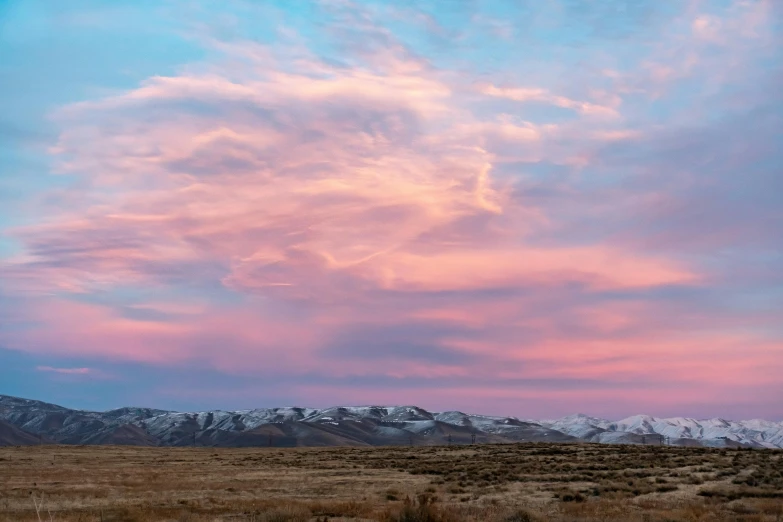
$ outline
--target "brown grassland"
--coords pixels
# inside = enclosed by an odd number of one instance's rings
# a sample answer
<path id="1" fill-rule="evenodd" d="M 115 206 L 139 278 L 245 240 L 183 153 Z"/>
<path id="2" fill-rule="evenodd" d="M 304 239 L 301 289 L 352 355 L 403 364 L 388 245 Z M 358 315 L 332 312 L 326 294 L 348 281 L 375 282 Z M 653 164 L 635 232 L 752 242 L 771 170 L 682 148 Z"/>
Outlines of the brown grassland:
<path id="1" fill-rule="evenodd" d="M 526 443 L 499 445 L 360 448 L 166 448 L 43 446 L 0 448 L 0 522 L 39 521 L 33 499 L 41 506 L 40 519 L 60 522 L 225 521 L 281 522 L 328 521 L 442 522 L 611 521 L 783 521 L 783 451 L 568 444 Z"/>

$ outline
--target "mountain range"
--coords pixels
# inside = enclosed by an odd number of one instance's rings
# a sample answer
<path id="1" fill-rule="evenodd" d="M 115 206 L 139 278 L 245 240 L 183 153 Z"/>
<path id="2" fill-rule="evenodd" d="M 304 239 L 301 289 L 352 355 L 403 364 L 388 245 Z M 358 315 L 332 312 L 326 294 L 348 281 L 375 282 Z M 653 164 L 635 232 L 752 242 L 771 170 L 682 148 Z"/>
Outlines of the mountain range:
<path id="1" fill-rule="evenodd" d="M 340 446 L 415 445 L 528 442 L 585 442 L 631 444 L 660 444 L 723 447 L 783 448 L 783 423 L 762 420 L 732 421 L 722 419 L 662 418 L 640 415 L 614 421 L 577 414 L 554 420 L 522 420 L 517 418 L 467 414 L 457 411 L 433 412 L 414 406 L 338 406 L 324 409 L 286 407 L 231 411 L 178 412 L 147 408 L 128 407 L 101 412 L 72 409 L 40 401 L 0 395 L 0 446 L 49 443 L 86 445 L 101 444 L 152 446 L 246 447 L 253 446 Z"/>

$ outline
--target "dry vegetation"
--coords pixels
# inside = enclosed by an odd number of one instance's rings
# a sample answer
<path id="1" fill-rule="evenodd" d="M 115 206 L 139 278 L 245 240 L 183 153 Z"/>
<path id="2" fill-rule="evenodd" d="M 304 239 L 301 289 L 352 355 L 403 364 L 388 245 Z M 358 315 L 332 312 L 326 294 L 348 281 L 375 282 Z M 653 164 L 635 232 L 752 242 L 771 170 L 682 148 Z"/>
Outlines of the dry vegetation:
<path id="1" fill-rule="evenodd" d="M 516 444 L 441 447 L 241 449 L 88 447 L 47 446 L 0 449 L 0 521 L 38 521 L 32 497 L 43 501 L 41 520 L 70 521 L 233 521 L 278 522 L 358 520 L 395 522 L 524 521 L 783 521 L 783 452 L 640 446 Z"/>

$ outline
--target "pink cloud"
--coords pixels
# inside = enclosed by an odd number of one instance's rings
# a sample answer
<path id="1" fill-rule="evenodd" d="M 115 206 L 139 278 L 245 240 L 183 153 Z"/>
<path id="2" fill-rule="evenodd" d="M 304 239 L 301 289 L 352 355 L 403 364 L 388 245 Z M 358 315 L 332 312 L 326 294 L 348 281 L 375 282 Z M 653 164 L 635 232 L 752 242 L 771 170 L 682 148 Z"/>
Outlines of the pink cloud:
<path id="1" fill-rule="evenodd" d="M 715 16 L 707 15 L 698 16 L 693 22 L 692 27 L 693 31 L 696 36 L 702 39 L 709 40 L 717 40 L 720 36 L 721 24 L 721 20 Z"/>
<path id="2" fill-rule="evenodd" d="M 162 280 L 177 267 L 190 266 L 201 276 L 203 270 L 215 271 L 226 286 L 240 292 L 267 293 L 283 299 L 335 299 L 374 289 L 440 291 L 517 285 L 533 281 L 579 280 L 597 288 L 645 286 L 696 281 L 691 270 L 666 259 L 645 258 L 601 245 L 574 247 L 530 247 L 514 233 L 537 228 L 538 210 L 509 199 L 507 190 L 493 177 L 493 162 L 504 160 L 484 149 L 485 140 L 501 138 L 509 143 L 539 142 L 542 131 L 533 126 L 506 121 L 481 121 L 455 104 L 450 86 L 422 64 L 395 57 L 383 73 L 362 69 L 346 70 L 308 62 L 297 73 L 267 70 L 240 81 L 218 76 L 155 77 L 129 93 L 67 107 L 58 117 L 67 125 L 53 151 L 62 157 L 64 172 L 85 172 L 92 184 L 120 189 L 95 192 L 81 209 L 47 223 L 18 230 L 19 237 L 35 247 L 8 268 L 21 286 L 49 286 L 52 290 L 81 291 Z M 165 105 L 176 100 L 187 100 L 224 111 L 220 120 Z M 503 90 L 493 87 L 487 93 L 516 99 L 548 97 L 542 90 Z M 485 223 L 480 230 L 464 230 L 459 224 L 479 219 Z M 132 117 L 150 104 L 156 107 L 145 120 Z M 68 246 L 57 247 L 57 263 L 47 251 L 67 238 Z M 628 135 L 628 131 L 613 131 L 605 139 Z M 578 103 L 585 113 L 593 105 Z"/>
<path id="3" fill-rule="evenodd" d="M 480 92 L 489 96 L 498 97 L 521 102 L 527 102 L 534 101 L 547 103 L 564 108 L 572 109 L 586 116 L 596 116 L 612 118 L 620 116 L 616 108 L 589 102 L 574 100 L 567 97 L 553 94 L 547 90 L 542 88 L 506 87 L 499 87 L 492 85 L 485 85 L 480 88 Z M 615 104 L 619 104 L 619 100 L 615 99 Z"/>
<path id="4" fill-rule="evenodd" d="M 417 61 L 394 56 L 373 69 L 338 69 L 313 60 L 300 63 L 301 70 L 284 72 L 269 66 L 274 59 L 267 51 L 251 46 L 230 49 L 263 61 L 267 68 L 235 78 L 231 69 L 200 76 L 154 77 L 131 92 L 66 107 L 57 116 L 65 128 L 53 152 L 62 158 L 62 172 L 83 174 L 98 190 L 51 221 L 16 231 L 31 248 L 7 267 L 20 292 L 87 292 L 127 286 L 167 284 L 178 277 L 217 280 L 233 291 L 287 301 L 365 303 L 367 293 L 379 291 L 402 293 L 460 291 L 579 282 L 593 289 L 631 288 L 696 282 L 699 276 L 678 262 L 619 250 L 603 244 L 543 247 L 526 244 L 525 236 L 546 225 L 550 217 L 509 197 L 508 189 L 493 176 L 493 165 L 506 159 L 487 150 L 485 144 L 494 140 L 530 148 L 532 156 L 560 155 L 538 142 L 570 131 L 502 118 L 486 121 L 462 108 L 447 80 Z M 107 308 L 53 303 L 71 342 L 113 356 L 149 361 L 175 361 L 187 357 L 188 342 L 204 331 L 186 322 L 137 321 L 116 316 Z M 488 94 L 522 99 L 530 96 L 591 113 L 597 106 L 550 95 L 544 90 L 502 90 L 492 87 Z M 238 339 L 235 323 L 205 322 L 243 347 L 252 340 Z M 221 112 L 220 119 L 185 110 L 175 103 L 184 99 Z M 289 324 L 263 326 L 281 338 L 271 342 L 283 343 Z M 80 328 L 74 314 L 87 317 L 98 327 Z M 606 131 L 607 140 L 629 131 Z M 307 341 L 294 342 L 305 354 Z"/>

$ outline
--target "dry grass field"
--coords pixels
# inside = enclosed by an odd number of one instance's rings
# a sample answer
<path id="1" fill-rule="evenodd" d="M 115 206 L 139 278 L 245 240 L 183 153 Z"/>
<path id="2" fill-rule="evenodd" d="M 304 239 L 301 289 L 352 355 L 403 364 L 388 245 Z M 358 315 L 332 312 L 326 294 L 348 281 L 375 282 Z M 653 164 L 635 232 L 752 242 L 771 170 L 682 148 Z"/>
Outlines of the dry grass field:
<path id="1" fill-rule="evenodd" d="M 38 521 L 34 500 L 41 506 L 40 520 L 67 521 L 175 521 L 181 522 L 224 521 L 287 522 L 322 521 L 454 522 L 463 521 L 517 522 L 532 521 L 783 521 L 783 451 L 761 451 L 580 444 L 532 444 L 378 448 L 247 448 L 243 449 L 38 446 L 0 449 L 0 522 Z"/>

